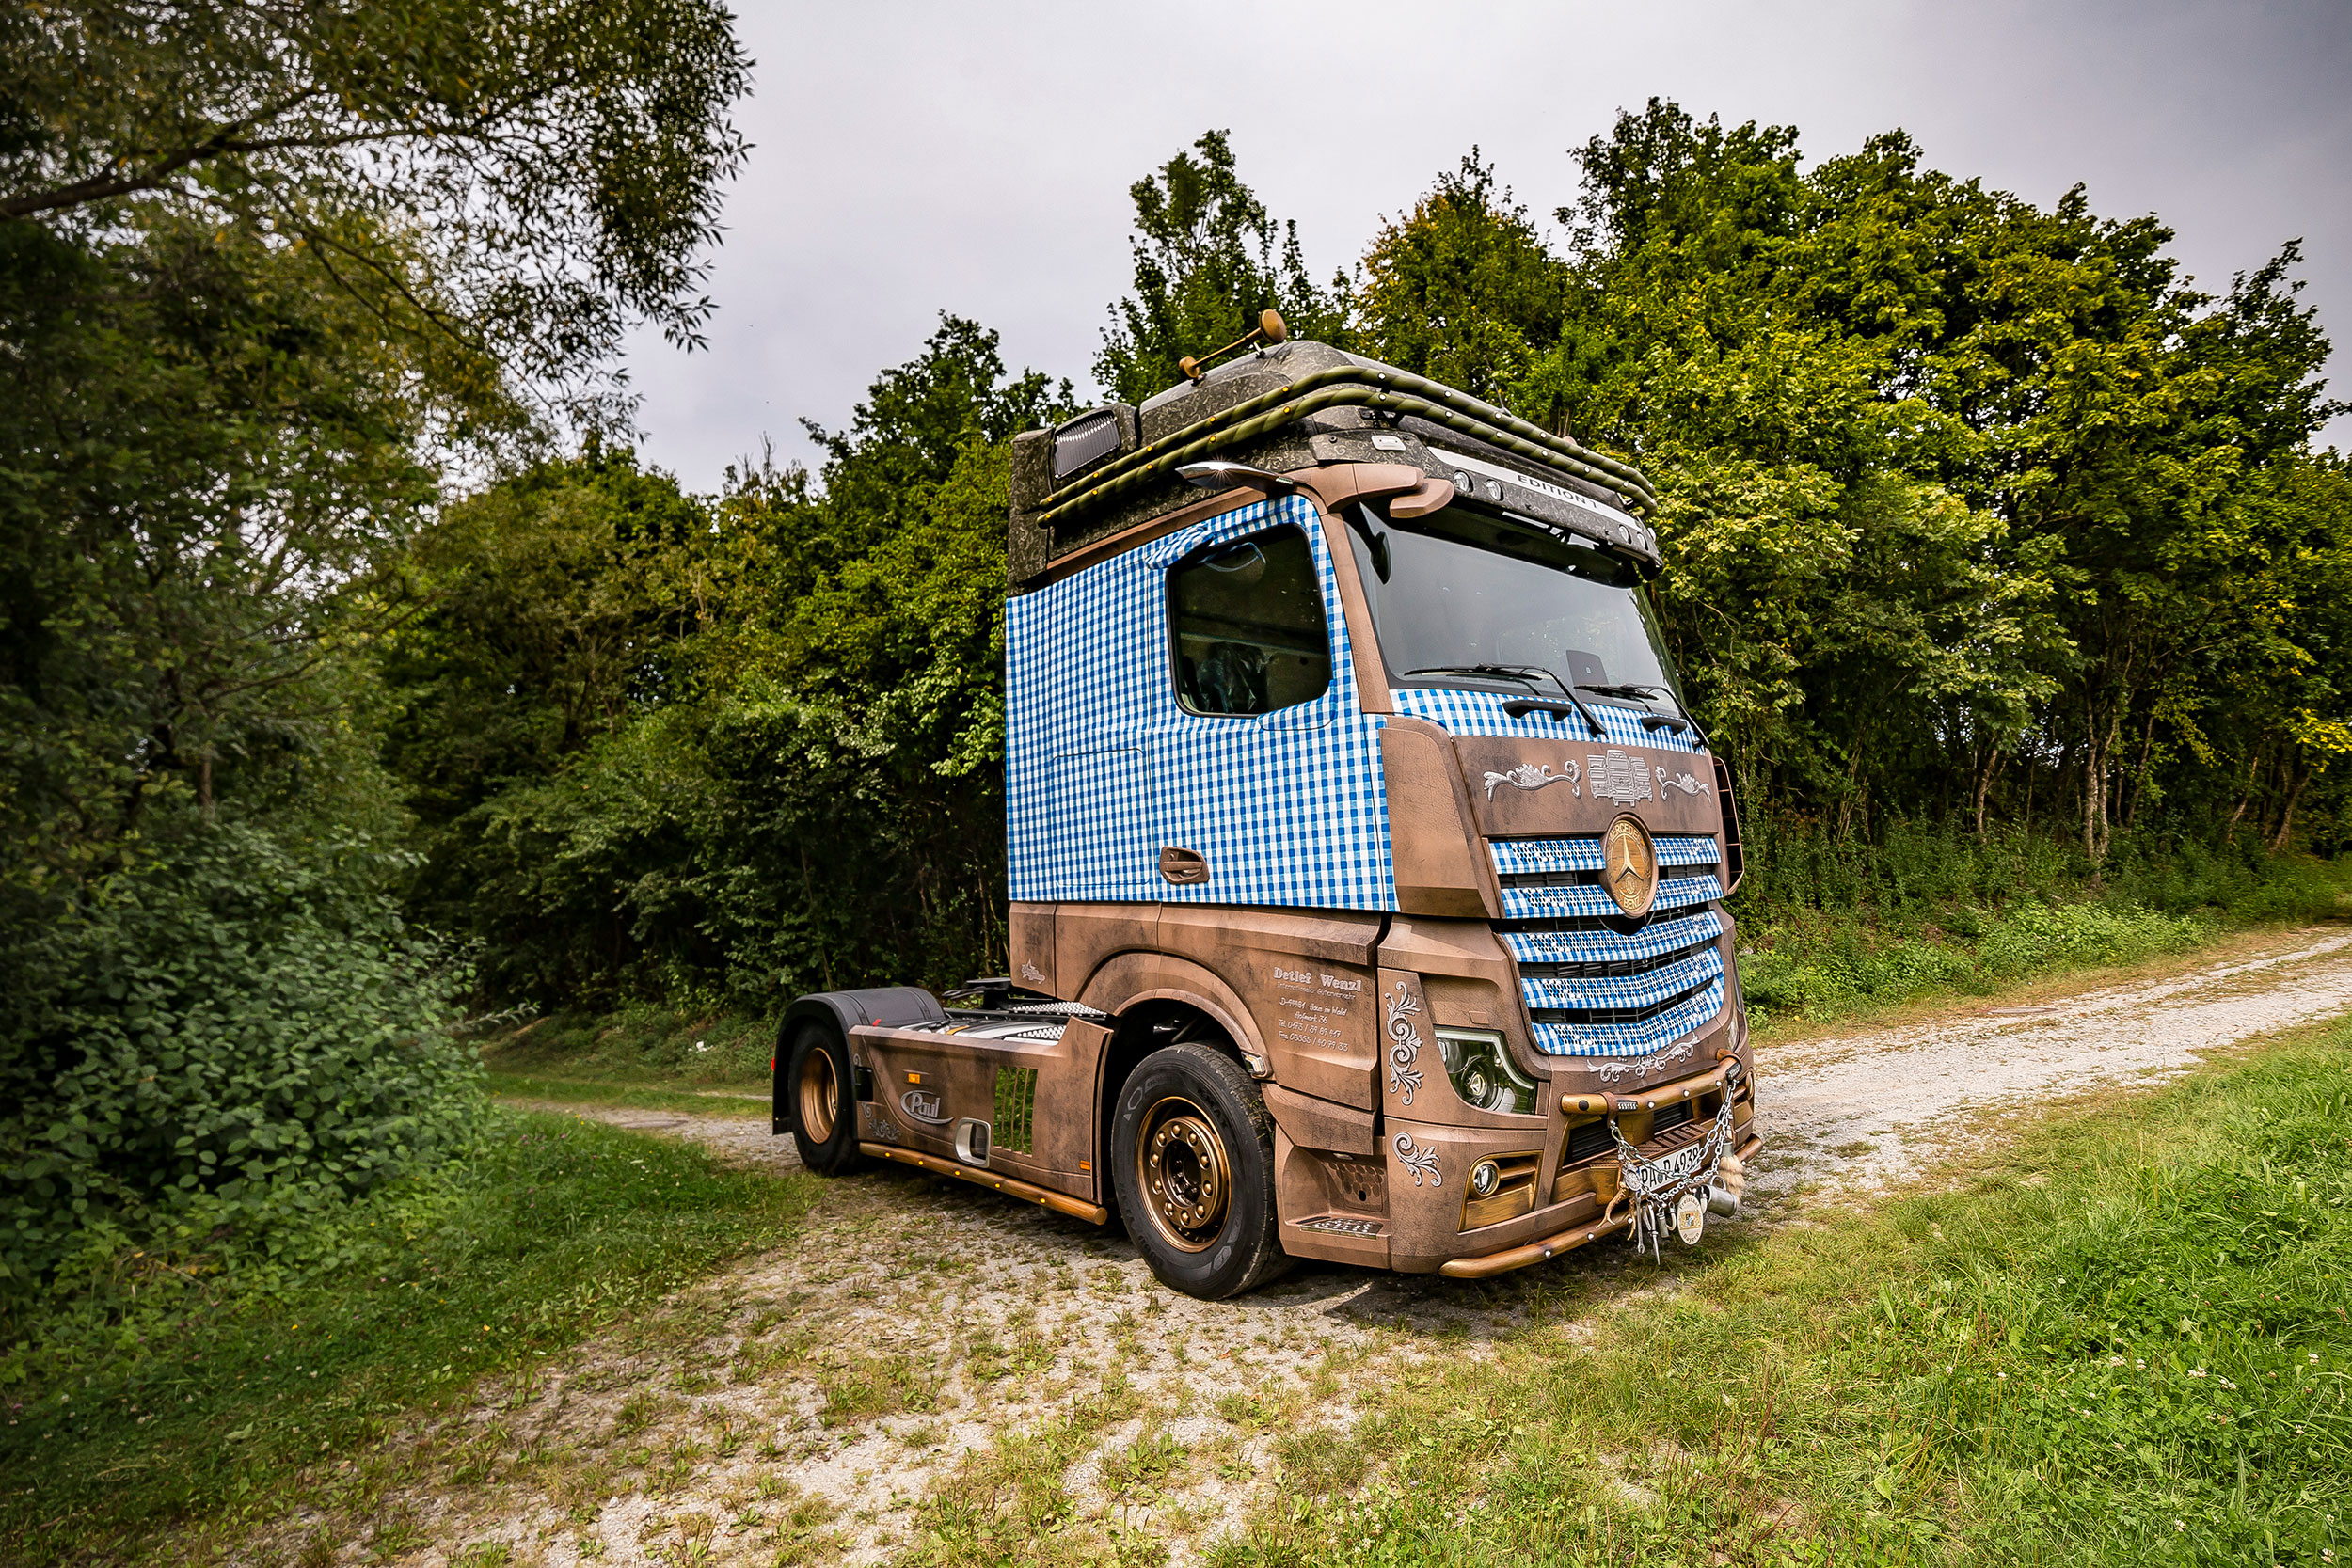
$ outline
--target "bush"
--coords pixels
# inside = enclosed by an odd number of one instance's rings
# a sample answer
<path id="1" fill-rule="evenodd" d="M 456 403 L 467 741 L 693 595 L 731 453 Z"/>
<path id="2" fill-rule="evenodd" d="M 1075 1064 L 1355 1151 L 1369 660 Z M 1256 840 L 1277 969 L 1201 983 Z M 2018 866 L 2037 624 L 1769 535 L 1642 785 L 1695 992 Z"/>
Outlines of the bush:
<path id="1" fill-rule="evenodd" d="M 252 825 L 222 825 L 195 830 L 134 869 L 92 884 L 61 918 L 21 933 L 6 966 L 12 1000 L 0 1047 L 0 1308 L 44 1286 L 55 1294 L 101 1293 L 114 1259 L 132 1246 L 161 1250 L 199 1270 L 240 1249 L 262 1259 L 285 1259 L 320 1242 L 317 1224 L 344 1201 L 431 1163 L 463 1141 L 479 1101 L 469 1054 L 441 1031 L 455 981 L 433 946 L 406 929 L 385 893 L 389 859 L 364 841 L 285 842 Z"/>

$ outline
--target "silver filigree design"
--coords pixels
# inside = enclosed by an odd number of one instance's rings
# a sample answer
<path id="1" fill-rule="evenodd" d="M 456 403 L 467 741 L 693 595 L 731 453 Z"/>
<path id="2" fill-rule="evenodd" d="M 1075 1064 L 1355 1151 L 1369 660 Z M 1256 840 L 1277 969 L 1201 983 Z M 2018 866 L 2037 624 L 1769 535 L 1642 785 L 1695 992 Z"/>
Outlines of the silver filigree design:
<path id="1" fill-rule="evenodd" d="M 899 1132 L 880 1105 L 869 1101 L 862 1104 L 867 1125 L 867 1135 L 877 1141 L 893 1144 L 900 1143 Z"/>
<path id="2" fill-rule="evenodd" d="M 1487 771 L 1484 777 L 1486 796 L 1491 801 L 1499 785 L 1508 784 L 1522 790 L 1534 791 L 1564 782 L 1570 784 L 1572 795 L 1581 797 L 1580 782 L 1583 771 L 1574 760 L 1564 761 L 1564 771 L 1554 773 L 1548 765 L 1523 764 L 1505 772 Z"/>
<path id="3" fill-rule="evenodd" d="M 1661 799 L 1664 789 L 1671 788 L 1677 790 L 1688 796 L 1693 796 L 1709 790 L 1712 785 L 1687 772 L 1677 777 L 1670 777 L 1662 768 L 1654 768 L 1654 771 L 1661 790 Z"/>
<path id="4" fill-rule="evenodd" d="M 1025 961 L 1021 968 L 1022 979 L 1033 985 L 1041 986 L 1045 984 L 1047 976 L 1032 963 Z"/>
<path id="5" fill-rule="evenodd" d="M 1610 799 L 1622 807 L 1638 801 L 1650 801 L 1654 799 L 1649 773 L 1645 767 L 1624 752 L 1613 749 L 1604 753 L 1588 756 L 1589 773 L 1593 800 Z"/>
<path id="6" fill-rule="evenodd" d="M 1387 1028 L 1392 1041 L 1390 1051 L 1390 1088 L 1408 1107 L 1424 1078 L 1416 1064 L 1423 1043 L 1412 1020 L 1423 1009 L 1421 1001 L 1411 993 L 1406 983 L 1401 980 L 1395 983 L 1392 993 L 1383 998 L 1387 1014 Z"/>
<path id="7" fill-rule="evenodd" d="M 1430 1187 L 1442 1187 L 1442 1177 L 1438 1165 L 1438 1157 L 1436 1148 L 1417 1148 L 1410 1135 L 1398 1133 L 1392 1141 L 1392 1147 L 1400 1162 L 1413 1173 L 1414 1184 L 1418 1187 L 1423 1184 L 1424 1174 Z"/>
<path id="8" fill-rule="evenodd" d="M 1597 1069 L 1598 1080 L 1605 1084 L 1638 1075 L 1641 1069 L 1629 1061 L 1616 1060 L 1606 1063 Z"/>

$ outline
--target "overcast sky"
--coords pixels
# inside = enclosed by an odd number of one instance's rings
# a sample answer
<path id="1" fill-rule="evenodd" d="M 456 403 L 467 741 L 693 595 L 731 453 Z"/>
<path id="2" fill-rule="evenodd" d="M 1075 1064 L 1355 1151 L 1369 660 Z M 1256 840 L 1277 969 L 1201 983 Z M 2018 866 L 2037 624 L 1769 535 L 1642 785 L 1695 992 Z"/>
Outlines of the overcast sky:
<path id="1" fill-rule="evenodd" d="M 697 490 L 716 489 L 725 467 L 771 438 L 780 460 L 809 456 L 799 418 L 838 427 L 878 369 L 911 358 L 946 309 L 1001 331 L 1007 361 L 1073 377 L 1085 392 L 1106 307 L 1129 283 L 1129 185 L 1209 128 L 1230 129 L 1241 172 L 1279 218 L 1295 219 L 1315 275 L 1355 262 L 1382 218 L 1401 212 L 1475 143 L 1533 212 L 1547 215 L 1577 190 L 1571 150 L 1654 94 L 1704 117 L 1796 125 L 1808 166 L 1893 126 L 1911 132 L 1931 166 L 2047 204 L 2079 181 L 2102 216 L 2157 214 L 2176 231 L 2174 254 L 2214 290 L 2302 237 L 2309 300 L 2340 343 L 2352 327 L 2352 0 L 2278 4 L 1710 4 L 1638 0 L 1613 5 L 1322 3 L 795 4 L 738 0 L 756 83 L 738 119 L 755 148 L 729 198 L 708 287 L 719 308 L 706 350 L 687 355 L 644 338 L 629 358 L 647 458 Z M 2339 352 L 2333 390 L 2352 399 L 2352 373 Z M 2352 446 L 2350 417 L 2329 428 L 2335 446 Z"/>

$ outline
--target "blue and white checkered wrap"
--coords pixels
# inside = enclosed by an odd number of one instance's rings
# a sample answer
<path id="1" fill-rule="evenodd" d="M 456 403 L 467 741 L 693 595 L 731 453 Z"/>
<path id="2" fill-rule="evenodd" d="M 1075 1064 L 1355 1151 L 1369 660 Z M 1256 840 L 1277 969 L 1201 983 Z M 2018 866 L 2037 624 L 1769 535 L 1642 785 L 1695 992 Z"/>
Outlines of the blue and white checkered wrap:
<path id="1" fill-rule="evenodd" d="M 1645 1008 L 1655 1006 L 1723 974 L 1720 952 L 1712 947 L 1637 975 L 1585 978 L 1534 977 L 1522 979 L 1523 998 L 1531 1008 L 1595 1009 L 1601 1008 Z"/>
<path id="2" fill-rule="evenodd" d="M 1349 639 L 1327 546 L 1311 500 L 1294 496 L 1229 512 L 1084 570 L 1008 605 L 1008 823 L 1010 897 L 1017 901 L 1135 900 L 1375 910 L 1395 907 L 1388 822 L 1377 745 L 1381 718 L 1359 712 Z M 1195 549 L 1287 523 L 1306 533 L 1324 590 L 1332 681 L 1321 698 L 1270 714 L 1242 717 L 1188 714 L 1176 700 L 1167 613 L 1167 569 Z M 1203 855 L 1211 875 L 1200 884 L 1173 886 L 1156 874 L 1160 846 L 1178 845 Z"/>
<path id="3" fill-rule="evenodd" d="M 1431 720 L 1457 736 L 1524 737 L 1558 741 L 1572 748 L 1583 745 L 1638 745 L 1660 751 L 1698 752 L 1696 730 L 1685 723 L 1678 733 L 1667 727 L 1644 729 L 1641 712 L 1606 702 L 1587 701 L 1587 706 L 1603 729 L 1604 736 L 1597 739 L 1581 717 L 1536 711 L 1516 718 L 1504 711 L 1505 702 L 1529 699 L 1561 701 L 1558 690 L 1540 685 L 1521 693 L 1410 688 L 1392 689 L 1391 701 L 1397 714 Z"/>
<path id="4" fill-rule="evenodd" d="M 1586 919 L 1622 916 L 1622 911 L 1605 889 L 1592 883 L 1560 886 L 1506 887 L 1502 890 L 1504 917 L 1511 920 Z M 1652 906 L 1653 911 L 1663 912 L 1721 899 L 1721 886 L 1712 875 L 1661 879 Z"/>
<path id="5" fill-rule="evenodd" d="M 1724 998 L 1724 987 L 1720 977 L 1701 992 L 1650 1018 L 1632 1023 L 1532 1023 L 1531 1028 L 1537 1049 L 1549 1054 L 1585 1056 L 1628 1056 L 1646 1054 L 1661 1049 L 1706 1025 L 1721 1012 Z"/>
<path id="6" fill-rule="evenodd" d="M 1498 874 L 1503 877 L 1604 870 L 1603 834 L 1545 839 L 1490 840 L 1489 850 Z M 1660 835 L 1653 839 L 1661 866 L 1713 865 L 1721 859 L 1713 837 L 1706 835 Z"/>
<path id="7" fill-rule="evenodd" d="M 1501 939 L 1518 965 L 1635 962 L 1719 939 L 1724 928 L 1720 915 L 1708 909 L 1694 913 L 1649 921 L 1635 934 L 1625 937 L 1605 929 L 1576 931 L 1539 930 L 1501 932 Z"/>
<path id="8" fill-rule="evenodd" d="M 1010 896 L 1017 901 L 1143 901 L 1393 911 L 1396 901 L 1377 742 L 1382 717 L 1359 712 L 1348 630 L 1339 606 L 1330 552 L 1311 502 L 1297 497 L 1258 502 L 1142 546 L 1008 604 L 1008 825 Z M 1177 702 L 1167 609 L 1166 570 L 1192 551 L 1283 523 L 1307 535 L 1323 588 L 1333 679 L 1322 698 L 1271 714 L 1247 717 L 1187 714 Z M 1631 937 L 1602 929 L 1500 933 L 1516 960 L 1526 965 L 1640 962 L 1698 944 L 1702 950 L 1642 974 L 1600 978 L 1521 977 L 1522 995 L 1532 1007 L 1581 1009 L 1647 1006 L 1709 975 L 1706 990 L 1638 1023 L 1534 1023 L 1534 1043 L 1548 1054 L 1629 1056 L 1657 1051 L 1710 1022 L 1724 1006 L 1720 916 L 1703 906 L 1721 897 L 1715 875 L 1671 877 L 1661 884 L 1656 916 Z M 1504 714 L 1505 693 L 1403 689 L 1391 693 L 1397 712 L 1433 720 L 1454 735 L 1526 736 L 1594 746 L 1581 721 Z M 1599 838 L 1500 841 L 1489 847 L 1505 877 L 1599 869 Z M 1616 906 L 1599 887 L 1506 887 L 1505 916 L 1515 921 L 1615 916 Z M 1608 744 L 1695 752 L 1695 736 L 1644 729 L 1635 711 L 1596 703 Z M 1657 840 L 1662 868 L 1714 867 L 1721 857 L 1711 836 L 1669 835 Z M 1201 853 L 1211 871 L 1205 883 L 1173 886 L 1156 873 L 1160 846 L 1180 845 Z"/>

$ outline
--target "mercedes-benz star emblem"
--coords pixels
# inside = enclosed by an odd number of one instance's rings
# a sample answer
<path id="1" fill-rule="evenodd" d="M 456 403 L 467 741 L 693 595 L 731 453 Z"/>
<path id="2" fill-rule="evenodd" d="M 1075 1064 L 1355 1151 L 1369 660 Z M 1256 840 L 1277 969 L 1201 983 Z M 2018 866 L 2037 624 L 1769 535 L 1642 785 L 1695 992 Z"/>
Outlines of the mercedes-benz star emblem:
<path id="1" fill-rule="evenodd" d="M 1640 821 L 1629 816 L 1621 816 L 1613 822 L 1605 837 L 1603 877 L 1605 888 L 1626 916 L 1636 919 L 1648 913 L 1656 895 L 1658 884 L 1656 849 L 1648 832 Z"/>

